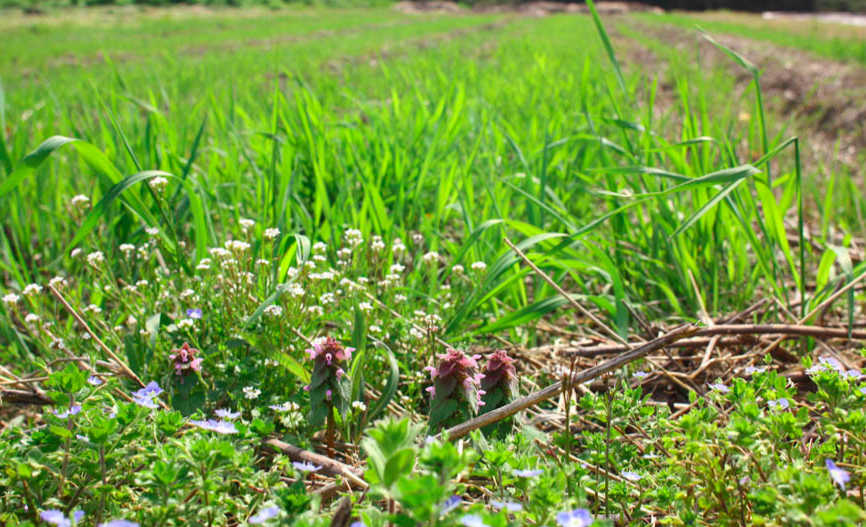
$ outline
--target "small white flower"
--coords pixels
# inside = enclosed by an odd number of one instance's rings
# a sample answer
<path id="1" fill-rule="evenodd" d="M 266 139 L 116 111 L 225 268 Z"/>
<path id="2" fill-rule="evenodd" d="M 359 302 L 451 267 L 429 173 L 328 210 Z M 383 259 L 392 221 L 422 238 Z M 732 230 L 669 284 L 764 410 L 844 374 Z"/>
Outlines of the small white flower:
<path id="1" fill-rule="evenodd" d="M 185 318 L 185 319 L 180 320 L 177 324 L 178 329 L 190 329 L 194 328 L 194 320 L 189 318 Z"/>
<path id="2" fill-rule="evenodd" d="M 324 253 L 326 251 L 327 247 L 326 243 L 321 242 L 317 242 L 313 245 L 312 249 L 313 253 L 318 254 Z"/>
<path id="3" fill-rule="evenodd" d="M 4 295 L 2 300 L 5 305 L 10 306 L 14 306 L 18 304 L 20 298 L 17 294 L 11 293 L 7 293 L 9 294 Z"/>
<path id="4" fill-rule="evenodd" d="M 29 284 L 24 288 L 23 293 L 24 296 L 35 296 L 41 294 L 43 287 L 37 284 Z"/>
<path id="5" fill-rule="evenodd" d="M 280 230 L 277 228 L 269 228 L 264 231 L 263 235 L 265 239 L 272 240 L 278 238 L 280 234 Z"/>
<path id="6" fill-rule="evenodd" d="M 308 260 L 304 263 L 304 269 L 310 271 L 314 271 L 316 267 L 315 262 Z"/>
<path id="7" fill-rule="evenodd" d="M 227 250 L 223 248 L 217 247 L 209 249 L 209 254 L 213 257 L 219 257 L 223 258 L 228 257 L 232 254 Z"/>
<path id="8" fill-rule="evenodd" d="M 71 201 L 72 205 L 77 208 L 82 209 L 86 208 L 90 202 L 90 198 L 82 194 L 80 194 L 73 197 Z"/>
<path id="9" fill-rule="evenodd" d="M 25 318 L 25 322 L 29 324 L 35 324 L 39 322 L 40 318 L 37 314 L 33 313 L 29 313 Z"/>
<path id="10" fill-rule="evenodd" d="M 379 334 L 382 332 L 382 328 L 380 326 L 376 325 L 371 325 L 369 328 L 370 333 Z"/>
<path id="11" fill-rule="evenodd" d="M 392 252 L 395 254 L 400 254 L 404 252 L 405 252 L 406 248 L 401 239 L 400 238 L 396 238 L 393 243 L 392 248 Z"/>
<path id="12" fill-rule="evenodd" d="M 95 266 L 104 262 L 104 254 L 100 251 L 95 251 L 87 255 L 87 261 L 90 265 Z"/>
<path id="13" fill-rule="evenodd" d="M 265 259 L 258 259 L 256 262 L 257 265 L 261 267 L 265 268 L 269 267 L 271 263 L 269 260 Z"/>
<path id="14" fill-rule="evenodd" d="M 328 292 L 322 294 L 320 298 L 320 302 L 323 304 L 329 304 L 334 302 L 335 298 L 335 297 L 334 293 Z"/>
<path id="15" fill-rule="evenodd" d="M 136 287 L 138 287 L 140 289 L 147 287 L 149 284 L 150 283 L 146 280 L 140 280 L 136 282 Z"/>
<path id="16" fill-rule="evenodd" d="M 295 298 L 299 298 L 305 295 L 305 291 L 301 285 L 297 283 L 292 283 L 287 292 L 291 297 Z"/>
<path id="17" fill-rule="evenodd" d="M 327 257 L 324 255 L 318 254 L 316 254 L 312 256 L 312 260 L 316 262 L 317 263 L 323 263 L 327 261 Z"/>
<path id="18" fill-rule="evenodd" d="M 487 269 L 485 268 L 487 267 L 486 263 L 485 263 L 481 261 L 477 261 L 471 264 L 471 269 L 474 271 L 478 272 L 482 272 Z"/>
<path id="19" fill-rule="evenodd" d="M 261 393 L 260 390 L 251 386 L 243 387 L 243 392 L 246 399 L 250 399 L 250 400 L 258 398 Z"/>
<path id="20" fill-rule="evenodd" d="M 76 248 L 71 251 L 70 255 L 72 258 L 76 258 L 81 255 L 83 251 L 82 250 L 81 248 Z"/>
<path id="21" fill-rule="evenodd" d="M 462 265 L 458 264 L 453 266 L 452 266 L 451 270 L 453 271 L 451 272 L 457 275 L 463 275 L 465 271 L 465 269 Z"/>
<path id="22" fill-rule="evenodd" d="M 341 260 L 350 260 L 351 258 L 352 253 L 352 249 L 348 248 L 343 248 L 337 251 L 337 257 Z"/>
<path id="23" fill-rule="evenodd" d="M 135 246 L 131 244 L 122 244 L 119 246 L 119 250 L 125 254 L 129 258 L 130 254 L 136 250 Z"/>
<path id="24" fill-rule="evenodd" d="M 196 267 L 197 270 L 206 270 L 210 269 L 210 266 L 212 262 L 212 260 L 208 258 L 204 258 L 199 261 L 199 262 Z"/>
<path id="25" fill-rule="evenodd" d="M 192 289 L 188 288 L 186 289 L 180 293 L 179 297 L 182 299 L 188 299 L 194 296 L 195 296 L 195 291 Z"/>
<path id="26" fill-rule="evenodd" d="M 239 220 L 239 223 L 244 233 L 248 232 L 255 224 L 255 221 L 250 219 L 243 218 Z"/>
<path id="27" fill-rule="evenodd" d="M 361 231 L 356 229 L 348 229 L 344 234 L 345 241 L 352 247 L 356 247 L 362 243 L 363 239 Z"/>
<path id="28" fill-rule="evenodd" d="M 390 273 L 399 275 L 401 273 L 405 270 L 405 266 L 402 265 L 398 263 L 396 264 L 391 265 L 389 269 Z"/>
<path id="29" fill-rule="evenodd" d="M 83 311 L 87 312 L 91 312 L 95 314 L 98 314 L 102 312 L 102 310 L 98 305 L 90 303 L 87 307 L 85 307 Z"/>
<path id="30" fill-rule="evenodd" d="M 359 309 L 363 312 L 367 313 L 371 311 L 372 311 L 373 307 L 371 303 L 367 302 L 362 302 L 358 304 Z"/>
<path id="31" fill-rule="evenodd" d="M 145 231 L 149 237 L 154 239 L 158 237 L 159 235 L 159 229 L 154 227 L 150 227 L 152 228 L 146 228 Z"/>
<path id="32" fill-rule="evenodd" d="M 417 233 L 412 236 L 413 244 L 414 242 L 417 246 L 418 245 L 424 242 L 424 237 L 421 233 Z"/>
<path id="33" fill-rule="evenodd" d="M 396 296 L 395 294 L 395 301 L 399 303 L 404 302 L 408 299 L 407 298 L 405 295 L 401 294 L 397 294 Z"/>
<path id="34" fill-rule="evenodd" d="M 374 252 L 379 253 L 385 249 L 385 244 L 380 236 L 375 236 L 372 241 L 371 248 Z"/>
<path id="35" fill-rule="evenodd" d="M 49 285 L 54 288 L 59 289 L 63 288 L 68 285 L 67 281 L 64 277 L 60 276 L 55 276 L 49 281 Z"/>
<path id="36" fill-rule="evenodd" d="M 431 263 L 439 260 L 440 259 L 440 255 L 436 252 L 434 251 L 430 251 L 423 255 L 422 260 L 426 263 Z"/>
<path id="37" fill-rule="evenodd" d="M 227 250 L 238 252 L 242 252 L 246 251 L 250 249 L 250 244 L 239 240 L 228 240 L 224 245 Z"/>
<path id="38" fill-rule="evenodd" d="M 168 184 L 168 180 L 165 178 L 160 176 L 154 178 L 150 180 L 148 184 L 149 184 L 150 188 L 159 193 L 163 192 Z"/>
<path id="39" fill-rule="evenodd" d="M 276 318 L 281 316 L 283 312 L 282 307 L 277 305 L 271 305 L 266 307 L 263 313 L 270 317 Z"/>
<path id="40" fill-rule="evenodd" d="M 360 412 L 364 412 L 368 409 L 365 403 L 361 401 L 355 401 L 352 403 L 352 407 Z"/>
<path id="41" fill-rule="evenodd" d="M 317 305 L 313 305 L 308 308 L 308 311 L 313 314 L 317 316 L 323 316 L 324 312 L 324 310 L 321 306 Z"/>

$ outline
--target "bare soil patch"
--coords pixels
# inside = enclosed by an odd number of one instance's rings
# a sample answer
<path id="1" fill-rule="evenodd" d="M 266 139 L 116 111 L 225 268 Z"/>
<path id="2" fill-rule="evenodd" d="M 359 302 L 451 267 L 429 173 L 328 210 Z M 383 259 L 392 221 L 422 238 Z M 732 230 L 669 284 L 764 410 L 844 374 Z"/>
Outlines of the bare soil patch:
<path id="1" fill-rule="evenodd" d="M 862 176 L 863 172 L 859 162 L 866 146 L 866 69 L 854 64 L 847 64 L 816 56 L 807 52 L 731 35 L 713 35 L 716 40 L 740 53 L 762 69 L 761 87 L 770 110 L 785 117 L 794 116 L 794 132 L 803 138 L 805 146 L 826 163 L 834 159 L 849 166 Z M 695 38 L 694 34 L 678 27 L 644 25 L 629 19 L 630 24 L 641 32 L 682 51 L 694 48 L 696 39 L 699 43 L 701 58 L 709 67 L 724 66 L 736 79 L 739 87 L 745 90 L 753 78 L 708 41 Z M 640 64 L 646 71 L 662 71 L 666 68 L 665 60 L 649 50 L 632 43 L 623 47 L 632 63 Z M 677 97 L 672 86 L 663 87 L 661 95 Z"/>

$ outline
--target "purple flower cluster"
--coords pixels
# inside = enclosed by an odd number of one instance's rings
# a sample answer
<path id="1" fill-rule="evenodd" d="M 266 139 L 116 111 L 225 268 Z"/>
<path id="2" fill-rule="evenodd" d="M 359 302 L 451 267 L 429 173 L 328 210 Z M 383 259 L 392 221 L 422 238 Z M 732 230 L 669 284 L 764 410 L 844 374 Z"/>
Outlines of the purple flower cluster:
<path id="1" fill-rule="evenodd" d="M 200 372 L 202 368 L 201 364 L 203 359 L 196 356 L 200 351 L 191 347 L 188 343 L 184 343 L 181 348 L 171 350 L 169 357 L 174 363 L 174 368 L 176 376 L 185 376 L 192 372 Z"/>
<path id="2" fill-rule="evenodd" d="M 481 396 L 486 392 L 478 390 L 484 375 L 477 372 L 477 361 L 481 355 L 467 356 L 460 350 L 450 349 L 447 353 L 436 355 L 441 361 L 438 368 L 430 366 L 423 368 L 431 374 L 434 385 L 426 389 L 435 399 L 437 392 L 446 396 L 459 386 L 467 397 L 472 394 L 478 406 L 484 405 Z"/>
<path id="3" fill-rule="evenodd" d="M 351 359 L 354 348 L 343 346 L 332 337 L 328 337 L 315 343 L 312 348 L 306 350 L 314 364 L 310 384 L 304 388 L 310 393 L 311 412 L 308 416 L 311 423 L 317 426 L 322 424 L 333 408 L 337 408 L 341 415 L 345 416 L 347 412 L 351 390 L 351 382 L 345 375 L 344 368 Z"/>
<path id="4" fill-rule="evenodd" d="M 431 430 L 438 429 L 441 425 L 446 424 L 455 419 L 461 421 L 465 420 L 477 414 L 479 408 L 485 404 L 481 397 L 487 392 L 481 389 L 481 382 L 485 375 L 477 370 L 479 355 L 469 356 L 458 350 L 450 349 L 444 354 L 436 355 L 441 360 L 438 367 L 426 367 L 425 370 L 430 372 L 433 385 L 426 389 L 431 395 L 431 404 L 429 426 Z"/>

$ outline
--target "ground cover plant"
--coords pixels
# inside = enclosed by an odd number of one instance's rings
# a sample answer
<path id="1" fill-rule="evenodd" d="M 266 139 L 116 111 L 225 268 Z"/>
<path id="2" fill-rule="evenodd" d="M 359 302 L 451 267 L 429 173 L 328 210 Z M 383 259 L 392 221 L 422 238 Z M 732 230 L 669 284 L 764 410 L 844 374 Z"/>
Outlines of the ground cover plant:
<path id="1" fill-rule="evenodd" d="M 835 160 L 806 157 L 810 131 L 762 96 L 760 68 L 723 42 L 694 33 L 723 61 L 692 60 L 642 28 L 640 19 L 457 14 L 424 19 L 381 9 L 342 11 L 301 9 L 244 15 L 175 11 L 124 21 L 120 30 L 101 25 L 116 16 L 0 22 L 12 52 L 0 58 L 0 191 L 2 251 L 0 262 L 0 520 L 9 525 L 487 525 L 850 525 L 864 522 L 864 362 L 862 172 L 840 169 L 822 177 Z M 648 51 L 671 67 L 648 73 L 631 56 Z"/>

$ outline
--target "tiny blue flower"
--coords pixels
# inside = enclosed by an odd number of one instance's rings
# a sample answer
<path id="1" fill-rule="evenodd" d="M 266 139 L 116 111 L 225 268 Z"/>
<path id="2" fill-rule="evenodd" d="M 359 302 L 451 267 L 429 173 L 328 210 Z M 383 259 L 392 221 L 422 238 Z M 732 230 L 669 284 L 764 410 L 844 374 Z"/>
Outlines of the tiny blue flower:
<path id="1" fill-rule="evenodd" d="M 59 527 L 71 527 L 73 523 L 77 524 L 84 516 L 84 511 L 78 510 L 74 511 L 71 518 L 67 518 L 62 511 L 55 509 L 40 512 L 40 516 L 45 522 L 50 523 Z"/>
<path id="2" fill-rule="evenodd" d="M 258 514 L 254 516 L 249 518 L 248 522 L 251 524 L 260 524 L 265 522 L 275 517 L 280 513 L 280 509 L 277 507 L 269 507 L 261 510 Z"/>
<path id="3" fill-rule="evenodd" d="M 87 380 L 88 383 L 94 386 L 98 386 L 104 383 L 103 382 L 102 380 L 95 376 L 89 376 Z"/>
<path id="4" fill-rule="evenodd" d="M 544 470 L 538 469 L 516 469 L 512 472 L 515 476 L 523 478 L 530 478 L 538 476 L 542 474 Z"/>
<path id="5" fill-rule="evenodd" d="M 202 310 L 199 308 L 191 308 L 186 310 L 186 313 L 189 318 L 196 319 L 201 319 L 202 317 Z"/>
<path id="6" fill-rule="evenodd" d="M 361 521 L 355 521 L 349 526 L 352 527 L 368 527 Z"/>
<path id="7" fill-rule="evenodd" d="M 708 386 L 712 389 L 718 391 L 722 393 L 728 393 L 730 392 L 730 388 L 720 382 L 716 383 L 712 384 L 708 383 Z"/>
<path id="8" fill-rule="evenodd" d="M 191 420 L 190 424 L 202 429 L 215 432 L 222 434 L 234 434 L 239 433 L 234 424 L 234 423 L 227 421 L 208 419 L 210 420 Z"/>
<path id="9" fill-rule="evenodd" d="M 139 527 L 138 523 L 130 521 L 123 519 L 119 519 L 117 520 L 113 520 L 106 523 L 100 524 L 100 527 Z"/>
<path id="10" fill-rule="evenodd" d="M 831 478 L 844 492 L 846 489 L 845 485 L 850 479 L 850 474 L 843 469 L 837 467 L 835 462 L 827 458 L 825 462 Z"/>
<path id="11" fill-rule="evenodd" d="M 556 516 L 557 521 L 561 527 L 589 527 L 594 521 L 587 509 L 575 509 L 575 510 L 559 513 Z"/>
<path id="12" fill-rule="evenodd" d="M 745 373 L 748 375 L 752 375 L 765 372 L 768 369 L 765 367 L 760 367 L 750 366 L 745 368 Z"/>
<path id="13" fill-rule="evenodd" d="M 772 409 L 785 409 L 789 408 L 789 401 L 785 398 L 781 398 L 777 400 L 768 400 L 768 407 Z"/>
<path id="14" fill-rule="evenodd" d="M 55 411 L 56 416 L 61 419 L 65 419 L 72 415 L 77 415 L 82 410 L 81 405 L 75 404 L 70 408 L 62 412 Z"/>
<path id="15" fill-rule="evenodd" d="M 630 481 L 631 481 L 635 482 L 641 480 L 643 476 L 640 474 L 636 472 L 630 471 L 623 471 L 622 473 L 621 471 L 621 476 Z"/>
<path id="16" fill-rule="evenodd" d="M 489 527 L 483 520 L 483 518 L 479 515 L 471 514 L 473 515 L 466 515 L 460 518 L 460 523 L 466 527 Z"/>
<path id="17" fill-rule="evenodd" d="M 299 462 L 295 461 L 293 464 L 294 468 L 302 472 L 315 472 L 319 471 L 322 467 L 313 464 L 308 462 Z"/>
<path id="18" fill-rule="evenodd" d="M 641 378 L 641 379 L 646 377 L 649 376 L 649 373 L 645 371 L 638 371 L 633 374 L 633 377 L 637 378 Z"/>
<path id="19" fill-rule="evenodd" d="M 231 420 L 235 419 L 241 415 L 241 412 L 232 412 L 228 409 L 216 409 L 215 413 L 218 417 Z"/>
<path id="20" fill-rule="evenodd" d="M 456 508 L 460 506 L 461 502 L 460 496 L 455 495 L 445 500 L 440 507 L 440 514 L 443 515 L 447 514 Z"/>
<path id="21" fill-rule="evenodd" d="M 491 500 L 490 503 L 496 510 L 506 509 L 508 512 L 513 513 L 519 512 L 523 510 L 523 505 L 519 503 L 510 501 L 506 502 L 495 500 Z"/>

